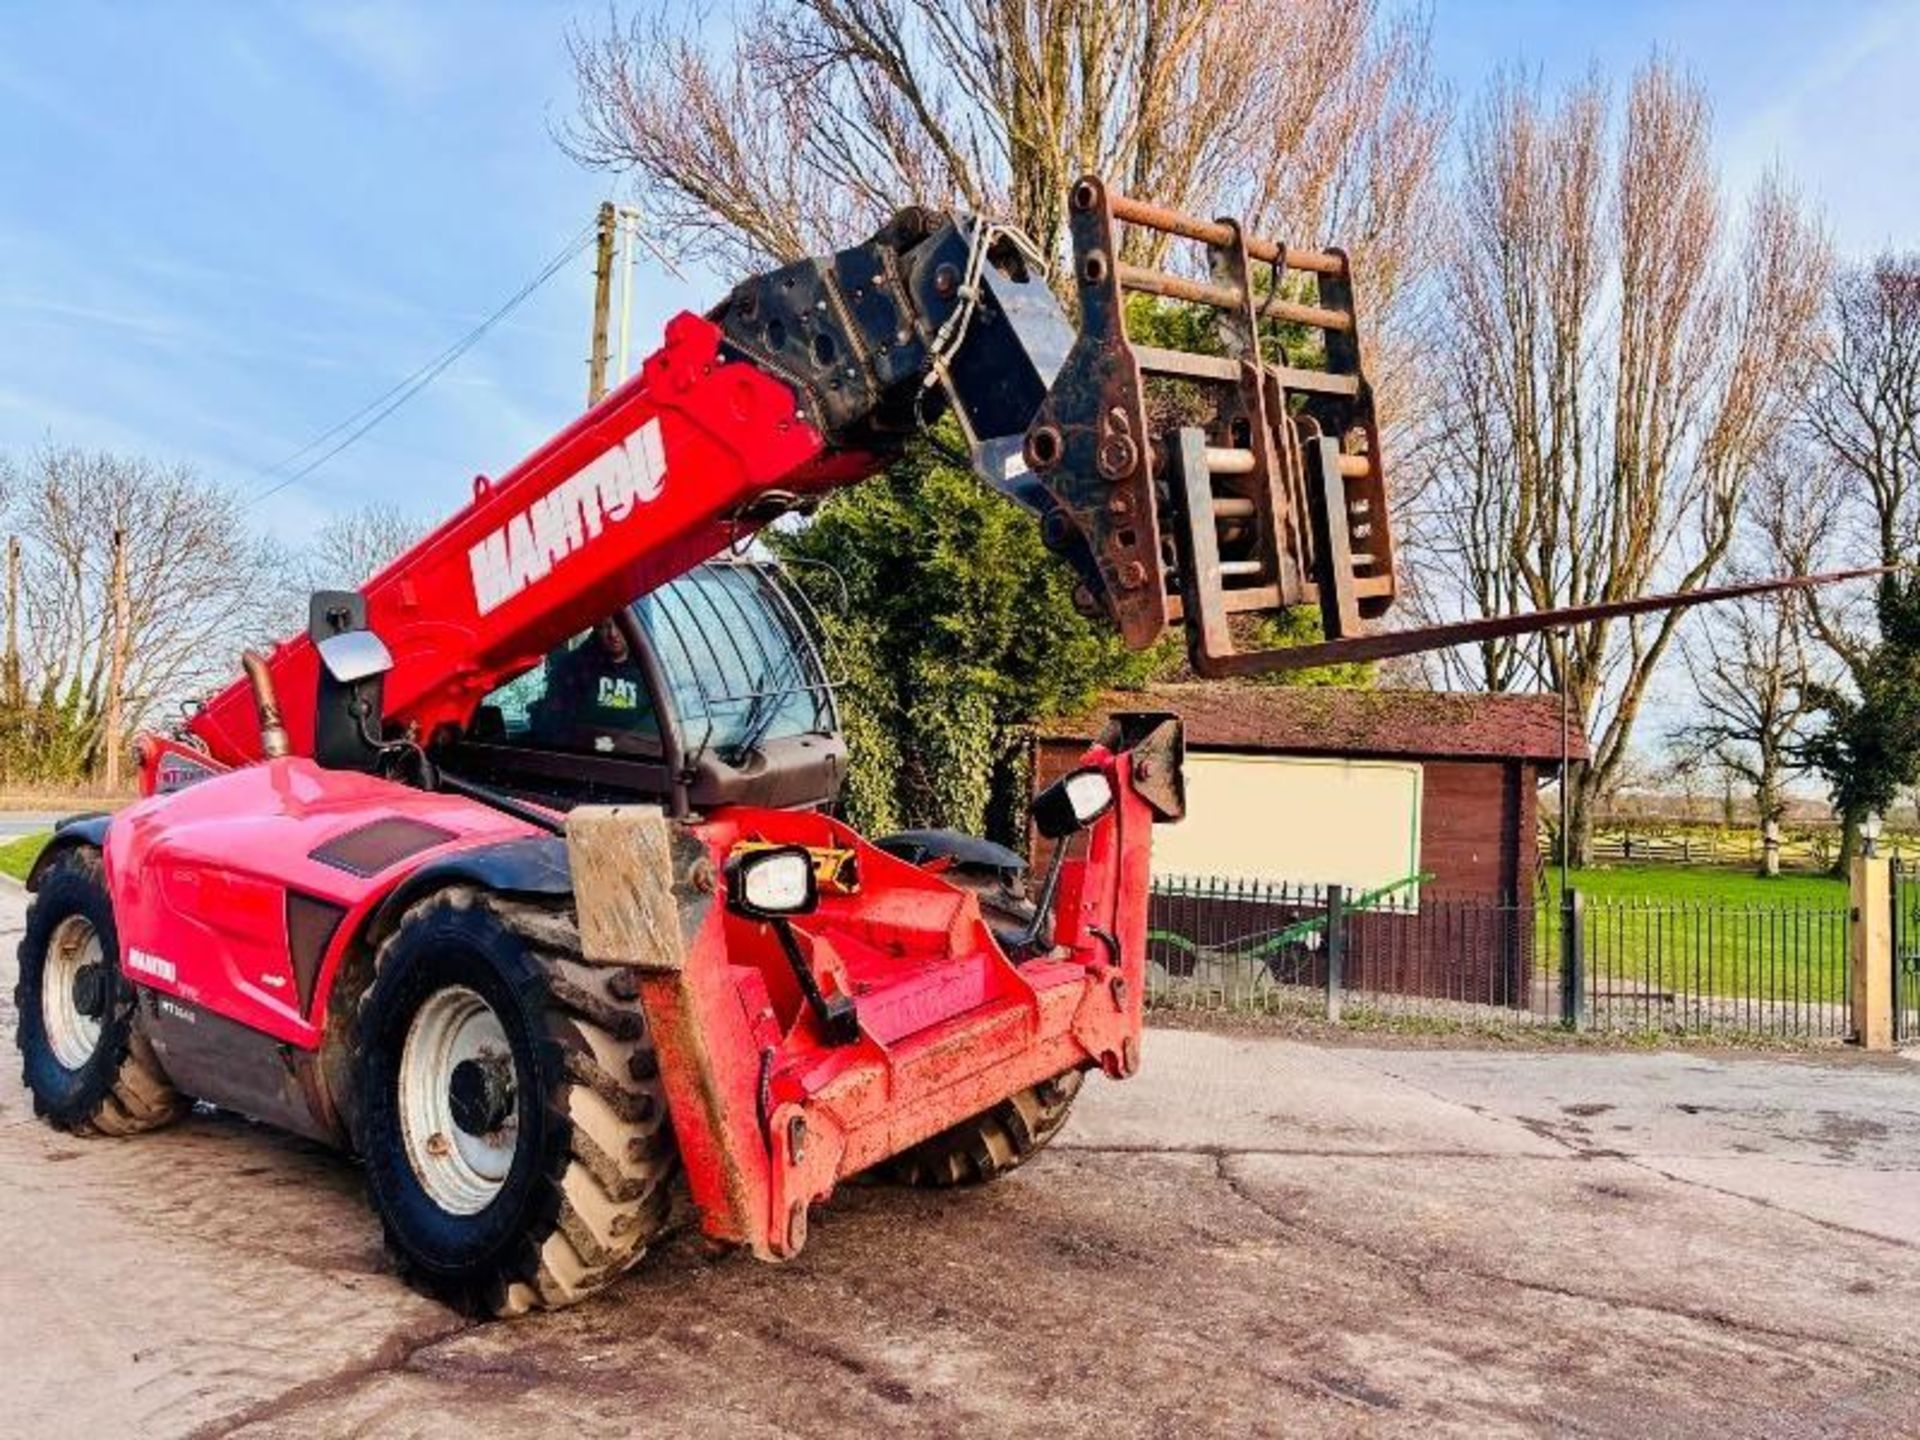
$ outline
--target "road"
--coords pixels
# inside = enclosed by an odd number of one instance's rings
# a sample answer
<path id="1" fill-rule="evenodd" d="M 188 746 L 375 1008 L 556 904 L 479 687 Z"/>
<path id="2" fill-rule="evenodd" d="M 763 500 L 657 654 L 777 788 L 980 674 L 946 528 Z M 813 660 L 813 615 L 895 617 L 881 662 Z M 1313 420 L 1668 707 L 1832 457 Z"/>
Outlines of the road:
<path id="1" fill-rule="evenodd" d="M 772 1435 L 911 1434 L 1668 1435 L 1920 1433 L 1920 1146 L 1920 1064 L 1858 1057 L 1392 1049 L 1155 1030 L 1140 1080 L 1090 1084 L 1061 1142 L 1031 1166 L 986 1190 L 941 1194 L 852 1185 L 816 1216 L 808 1251 L 785 1268 L 708 1256 L 683 1232 L 601 1299 L 562 1314 L 476 1327 L 407 1290 L 388 1272 L 352 1166 L 310 1146 L 213 1113 L 131 1142 L 72 1140 L 33 1122 L 11 1063 L 0 1079 L 0 1412 L 14 1434 L 59 1435 Z M 21 902 L 0 892 L 0 979 L 9 998 Z"/>
<path id="2" fill-rule="evenodd" d="M 0 810 L 0 842 L 22 836 L 51 830 L 58 821 L 75 810 L 54 811 Z"/>

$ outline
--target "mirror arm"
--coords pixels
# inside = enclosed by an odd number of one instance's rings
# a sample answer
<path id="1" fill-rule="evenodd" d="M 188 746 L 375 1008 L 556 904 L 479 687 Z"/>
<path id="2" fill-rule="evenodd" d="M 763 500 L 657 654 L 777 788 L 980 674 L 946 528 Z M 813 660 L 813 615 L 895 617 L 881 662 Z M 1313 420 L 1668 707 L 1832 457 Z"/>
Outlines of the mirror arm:
<path id="1" fill-rule="evenodd" d="M 1076 835 L 1069 834 L 1056 842 L 1036 905 L 1034 916 L 1028 927 L 1017 940 L 1016 947 L 1023 949 L 1034 944 L 1050 922 L 1052 907 L 1068 849 Z"/>
<path id="2" fill-rule="evenodd" d="M 842 993 L 829 998 L 824 994 L 801 951 L 789 920 L 783 917 L 773 917 L 767 922 L 772 925 L 802 993 L 823 1029 L 828 1044 L 838 1046 L 856 1042 L 860 1036 L 855 1001 Z"/>

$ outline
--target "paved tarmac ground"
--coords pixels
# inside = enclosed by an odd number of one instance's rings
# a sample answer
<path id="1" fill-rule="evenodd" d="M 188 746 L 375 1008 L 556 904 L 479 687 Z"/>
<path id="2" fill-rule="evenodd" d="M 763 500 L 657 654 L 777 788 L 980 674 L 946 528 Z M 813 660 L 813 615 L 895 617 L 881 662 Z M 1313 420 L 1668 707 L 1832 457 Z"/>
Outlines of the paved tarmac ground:
<path id="1" fill-rule="evenodd" d="M 668 1241 L 607 1295 L 567 1313 L 475 1327 L 401 1286 L 388 1271 L 352 1164 L 234 1118 L 201 1113 L 168 1132 L 124 1142 L 70 1139 L 34 1122 L 11 1059 L 11 1004 L 0 1002 L 0 1430 L 27 1435 L 332 1435 L 1356 1434 L 1799 1435 L 1920 1433 L 1920 1063 L 1696 1053 L 1501 1052 L 1364 1048 L 1155 1030 L 1138 1081 L 1091 1083 L 1059 1143 L 1003 1183 L 963 1194 L 852 1185 L 815 1217 L 808 1251 L 785 1268 L 704 1256 L 691 1234 Z M 0 893 L 0 980 L 9 999 L 21 904 Z"/>

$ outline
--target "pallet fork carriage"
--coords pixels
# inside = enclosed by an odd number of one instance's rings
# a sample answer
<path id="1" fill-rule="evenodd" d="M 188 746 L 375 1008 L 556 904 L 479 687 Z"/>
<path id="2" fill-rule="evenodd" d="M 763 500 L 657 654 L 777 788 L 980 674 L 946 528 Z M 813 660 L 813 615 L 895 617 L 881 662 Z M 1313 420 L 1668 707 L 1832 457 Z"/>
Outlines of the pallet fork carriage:
<path id="1" fill-rule="evenodd" d="M 923 1185 L 986 1180 L 1027 1160 L 1057 1133 L 1087 1071 L 1124 1079 L 1139 1069 L 1152 825 L 1183 814 L 1181 727 L 1171 715 L 1119 715 L 1074 771 L 1034 801 L 1034 828 L 1056 843 L 1036 894 L 1012 854 L 976 838 L 927 831 L 869 841 L 832 816 L 846 751 L 803 611 L 760 566 L 716 561 L 773 520 L 876 473 L 942 408 L 960 424 L 982 479 L 1027 507 L 1079 582 L 1076 599 L 1138 647 L 1180 624 L 1201 673 L 1228 674 L 1409 651 L 1709 595 L 1370 636 L 1395 594 L 1384 474 L 1347 261 L 1118 196 L 1089 176 L 1071 194 L 1076 330 L 1020 236 L 964 216 L 905 210 L 866 243 L 749 278 L 707 316 L 678 315 L 641 371 L 502 477 L 476 479 L 472 502 L 359 589 L 315 594 L 307 631 L 258 656 L 176 734 L 141 739 L 142 801 L 62 826 L 35 867 L 17 998 L 20 1044 L 37 1112 L 67 1130 L 134 1134 L 204 1099 L 359 1153 L 389 1242 L 414 1276 L 456 1302 L 499 1315 L 578 1300 L 638 1261 L 682 1173 L 707 1237 L 779 1261 L 805 1245 L 808 1210 L 862 1171 Z M 1128 335 L 1128 296 L 1144 293 L 1213 311 L 1217 346 L 1172 352 Z M 1318 605 L 1328 640 L 1288 652 L 1243 650 L 1239 625 L 1299 605 Z M 1205 276 L 1132 264 L 1127 227 L 1197 244 Z"/>

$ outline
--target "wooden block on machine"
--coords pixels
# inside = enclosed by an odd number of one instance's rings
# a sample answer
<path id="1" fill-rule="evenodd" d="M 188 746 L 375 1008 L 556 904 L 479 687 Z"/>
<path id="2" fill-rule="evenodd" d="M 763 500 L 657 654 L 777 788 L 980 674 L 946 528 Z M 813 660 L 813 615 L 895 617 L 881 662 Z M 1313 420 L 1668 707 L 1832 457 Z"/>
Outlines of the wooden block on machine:
<path id="1" fill-rule="evenodd" d="M 635 806 L 578 806 L 567 815 L 566 839 L 584 958 L 594 963 L 626 965 L 650 972 L 678 972 L 684 964 L 681 905 L 676 893 L 671 828 L 661 807 Z"/>

